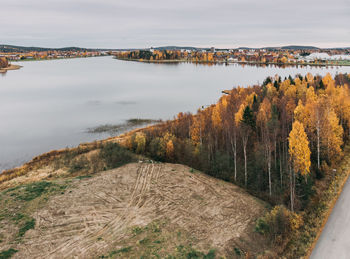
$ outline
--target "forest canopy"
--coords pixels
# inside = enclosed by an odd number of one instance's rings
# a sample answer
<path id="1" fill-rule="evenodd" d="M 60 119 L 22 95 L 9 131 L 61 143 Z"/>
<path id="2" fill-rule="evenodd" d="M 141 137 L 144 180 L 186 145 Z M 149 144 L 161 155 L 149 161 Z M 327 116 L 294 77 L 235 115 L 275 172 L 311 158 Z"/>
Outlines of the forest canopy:
<path id="1" fill-rule="evenodd" d="M 196 169 L 201 170 L 212 176 L 232 182 L 245 188 L 250 192 L 274 205 L 283 204 L 293 211 L 299 211 L 304 209 L 315 191 L 313 187 L 315 182 L 331 172 L 330 168 L 342 158 L 342 150 L 349 137 L 350 131 L 350 79 L 348 74 L 340 74 L 333 77 L 329 74 L 323 77 L 318 75 L 314 76 L 309 73 L 305 76 L 298 75 L 294 78 L 268 77 L 262 84 L 248 87 L 236 87 L 224 94 L 217 103 L 203 109 L 199 109 L 196 114 L 186 113 L 179 113 L 175 119 L 135 134 L 128 143 L 129 148 L 138 153 L 146 154 L 156 160 L 186 164 Z"/>

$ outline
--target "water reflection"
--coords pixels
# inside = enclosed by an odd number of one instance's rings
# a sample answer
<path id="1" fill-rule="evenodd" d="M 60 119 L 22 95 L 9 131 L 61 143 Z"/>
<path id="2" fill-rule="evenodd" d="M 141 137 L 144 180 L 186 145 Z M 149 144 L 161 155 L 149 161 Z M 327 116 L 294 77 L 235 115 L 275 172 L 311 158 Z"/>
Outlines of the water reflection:
<path id="1" fill-rule="evenodd" d="M 18 165 L 34 156 L 50 150 L 73 146 L 83 142 L 104 138 L 110 136 L 104 132 L 98 135 L 87 133 L 85 129 L 107 124 L 116 125 L 130 118 L 170 119 L 179 112 L 194 112 L 203 105 L 209 105 L 215 103 L 220 96 L 222 91 L 239 85 L 243 86 L 255 84 L 261 82 L 268 76 L 279 74 L 282 78 L 299 74 L 304 76 L 308 73 L 325 75 L 328 71 L 333 75 L 342 72 L 350 72 L 350 67 L 320 67 L 300 66 L 296 67 L 271 65 L 264 66 L 253 64 L 240 65 L 236 64 L 171 63 L 153 63 L 133 62 L 117 60 L 110 57 L 98 57 L 98 58 L 58 60 L 19 63 L 24 66 L 19 70 L 9 71 L 6 75 L 1 73 L 0 84 L 0 119 L 1 123 L 0 132 L 0 170 Z"/>

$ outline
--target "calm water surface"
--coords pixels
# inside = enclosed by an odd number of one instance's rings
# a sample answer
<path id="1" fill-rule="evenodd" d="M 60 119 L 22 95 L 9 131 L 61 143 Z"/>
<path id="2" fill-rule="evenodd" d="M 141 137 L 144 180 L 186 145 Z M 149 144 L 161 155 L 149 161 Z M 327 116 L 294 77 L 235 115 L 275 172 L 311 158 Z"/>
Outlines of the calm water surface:
<path id="1" fill-rule="evenodd" d="M 89 134 L 86 129 L 104 124 L 119 124 L 130 118 L 165 119 L 170 119 L 181 111 L 195 112 L 200 106 L 215 103 L 221 95 L 221 91 L 240 85 L 244 86 L 261 82 L 268 76 L 281 75 L 282 77 L 299 73 L 304 75 L 308 72 L 324 75 L 328 72 L 332 74 L 350 72 L 350 67 L 342 67 L 324 68 L 308 67 L 298 68 L 258 67 L 234 65 L 218 65 L 210 66 L 185 63 L 177 64 L 153 64 L 115 60 L 111 57 L 96 57 L 98 58 L 72 59 L 18 63 L 24 67 L 16 71 L 10 71 L 5 74 L 0 74 L 0 171 L 20 164 L 39 154 L 52 150 L 76 145 L 82 142 L 105 138 L 108 134 Z"/>

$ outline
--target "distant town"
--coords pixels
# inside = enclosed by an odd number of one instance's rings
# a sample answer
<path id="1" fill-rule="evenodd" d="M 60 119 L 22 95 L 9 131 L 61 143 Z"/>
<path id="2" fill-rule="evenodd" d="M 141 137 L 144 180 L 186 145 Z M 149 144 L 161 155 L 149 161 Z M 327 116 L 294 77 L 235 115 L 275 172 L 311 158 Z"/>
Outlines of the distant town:
<path id="1" fill-rule="evenodd" d="M 57 59 L 72 58 L 91 57 L 104 56 L 109 54 L 105 51 L 74 51 L 68 50 L 70 51 L 51 50 L 53 51 L 40 51 L 18 52 L 7 52 L 9 53 L 0 52 L 0 57 L 4 57 L 11 61 L 37 60 Z"/>
<path id="2" fill-rule="evenodd" d="M 336 49 L 319 49 L 314 47 L 306 48 L 308 47 L 271 49 L 265 48 L 258 49 L 248 48 L 226 49 L 216 49 L 214 47 L 207 49 L 177 49 L 151 48 L 142 50 L 118 51 L 112 53 L 115 57 L 119 59 L 149 62 L 184 62 L 184 61 L 200 63 L 235 63 L 262 64 L 311 65 L 319 65 L 323 66 L 328 65 L 346 66 L 350 65 L 350 48 Z"/>
<path id="3" fill-rule="evenodd" d="M 0 45 L 0 73 L 4 73 L 8 70 L 15 70 L 20 68 L 22 66 L 12 64 L 11 61 L 26 61 L 62 59 L 75 58 L 94 57 L 110 55 L 111 52 L 103 50 L 95 50 L 71 47 L 59 49 L 55 49 L 32 47 L 23 47 L 7 45 Z"/>
<path id="4" fill-rule="evenodd" d="M 183 47 L 172 46 L 140 49 L 88 49 L 75 47 L 71 47 L 55 49 L 51 48 L 29 47 L 25 47 L 6 45 L 0 45 L 0 57 L 3 59 L 0 63 L 0 68 L 4 68 L 11 65 L 11 61 L 44 60 L 72 58 L 93 57 L 112 55 L 119 59 L 146 62 L 179 62 L 212 63 L 230 63 L 253 64 L 302 65 L 306 65 L 327 66 L 331 65 L 342 66 L 350 66 L 350 48 L 336 48 L 322 49 L 310 46 L 290 46 L 275 48 L 248 48 L 244 47 L 232 49 L 216 49 L 215 47 L 207 48 Z"/>

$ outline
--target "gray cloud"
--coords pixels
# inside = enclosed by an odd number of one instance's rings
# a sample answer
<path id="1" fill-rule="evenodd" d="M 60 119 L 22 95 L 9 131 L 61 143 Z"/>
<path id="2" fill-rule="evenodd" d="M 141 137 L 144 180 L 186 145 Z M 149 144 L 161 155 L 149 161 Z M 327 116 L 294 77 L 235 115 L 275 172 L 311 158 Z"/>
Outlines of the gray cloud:
<path id="1" fill-rule="evenodd" d="M 71 46 L 116 48 L 143 47 L 166 45 L 217 46 L 225 47 L 281 45 L 288 44 L 310 44 L 323 47 L 332 46 L 350 46 L 350 0 L 296 0 L 292 1 L 280 0 L 181 0 L 174 1 L 162 0 L 122 0 L 13 0 L 9 1 L 1 0 L 0 32 L 1 38 L 1 43 L 56 47 Z"/>

